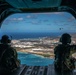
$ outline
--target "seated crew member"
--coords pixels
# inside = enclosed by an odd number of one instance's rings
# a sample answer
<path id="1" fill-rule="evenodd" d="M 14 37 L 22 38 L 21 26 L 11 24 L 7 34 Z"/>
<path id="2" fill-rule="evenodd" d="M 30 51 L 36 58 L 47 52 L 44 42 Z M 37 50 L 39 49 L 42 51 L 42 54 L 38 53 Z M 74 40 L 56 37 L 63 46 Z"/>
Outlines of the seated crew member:
<path id="1" fill-rule="evenodd" d="M 1 51 L 0 54 L 0 68 L 1 66 L 0 71 L 2 69 L 3 72 L 4 70 L 10 72 L 11 72 L 17 69 L 20 65 L 20 60 L 18 59 L 16 50 L 12 47 L 11 46 L 9 43 L 11 43 L 11 41 L 7 35 L 3 35 L 1 39 L 0 50 Z"/>
<path id="2" fill-rule="evenodd" d="M 62 44 L 59 44 L 59 45 L 55 47 L 54 52 L 55 56 L 55 60 L 54 64 L 56 72 L 57 71 L 62 71 L 60 70 L 67 71 L 73 71 L 75 68 L 75 60 L 72 56 L 73 53 L 76 52 L 76 45 L 70 45 L 71 41 L 71 36 L 67 33 L 65 33 L 61 36 L 60 41 Z"/>

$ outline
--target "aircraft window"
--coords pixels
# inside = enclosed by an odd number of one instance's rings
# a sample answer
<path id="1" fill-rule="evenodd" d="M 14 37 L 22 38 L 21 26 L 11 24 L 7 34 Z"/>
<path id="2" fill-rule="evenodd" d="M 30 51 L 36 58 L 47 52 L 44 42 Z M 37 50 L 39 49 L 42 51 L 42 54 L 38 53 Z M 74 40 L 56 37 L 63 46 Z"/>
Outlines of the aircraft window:
<path id="1" fill-rule="evenodd" d="M 22 64 L 33 65 L 45 65 L 52 64 L 54 59 L 54 47 L 59 43 L 59 39 L 62 34 L 65 33 L 69 33 L 72 37 L 72 44 L 76 44 L 76 27 L 75 23 L 76 25 L 76 20 L 70 13 L 64 12 L 56 12 L 50 13 L 46 12 L 48 13 L 22 13 L 14 14 L 6 18 L 3 23 L 0 30 L 0 36 L 4 35 L 5 34 L 10 35 L 8 36 L 12 36 L 12 46 L 18 51 L 19 59 L 20 59 Z"/>

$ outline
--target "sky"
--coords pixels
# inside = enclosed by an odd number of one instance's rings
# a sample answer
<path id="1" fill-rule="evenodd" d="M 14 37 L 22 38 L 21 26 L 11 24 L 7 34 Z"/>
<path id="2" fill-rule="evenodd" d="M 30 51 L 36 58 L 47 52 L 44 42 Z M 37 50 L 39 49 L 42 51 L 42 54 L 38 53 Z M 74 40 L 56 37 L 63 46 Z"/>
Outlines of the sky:
<path id="1" fill-rule="evenodd" d="M 54 12 L 50 13 L 46 12 L 48 13 L 20 13 L 14 14 L 6 18 L 3 22 L 2 27 L 1 25 L 1 30 L 0 31 L 3 32 L 76 32 L 76 20 L 70 13 L 64 12 Z"/>

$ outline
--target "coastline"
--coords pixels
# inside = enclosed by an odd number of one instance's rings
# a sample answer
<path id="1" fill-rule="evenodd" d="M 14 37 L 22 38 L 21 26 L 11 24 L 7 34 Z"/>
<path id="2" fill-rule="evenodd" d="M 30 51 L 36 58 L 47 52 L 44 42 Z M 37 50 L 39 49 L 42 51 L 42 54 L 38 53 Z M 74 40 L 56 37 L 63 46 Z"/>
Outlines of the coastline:
<path id="1" fill-rule="evenodd" d="M 33 54 L 39 56 L 43 58 L 47 58 L 54 59 L 54 55 L 49 56 L 51 55 L 45 56 L 47 55 L 43 54 L 34 53 L 23 51 L 18 51 L 16 52 L 28 54 Z"/>

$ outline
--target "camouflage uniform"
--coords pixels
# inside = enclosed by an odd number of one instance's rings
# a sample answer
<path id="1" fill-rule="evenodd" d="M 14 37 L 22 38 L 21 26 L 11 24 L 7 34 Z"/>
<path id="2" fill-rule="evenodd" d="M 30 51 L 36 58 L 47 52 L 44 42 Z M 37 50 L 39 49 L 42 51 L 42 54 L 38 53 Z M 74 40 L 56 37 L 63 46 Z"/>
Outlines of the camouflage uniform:
<path id="1" fill-rule="evenodd" d="M 57 70 L 62 70 L 62 69 L 66 71 L 69 70 L 73 71 L 71 70 L 75 69 L 75 61 L 72 57 L 72 55 L 75 51 L 76 53 L 76 46 L 74 45 L 66 45 L 60 44 L 62 45 L 57 45 L 59 46 L 55 47 L 54 51 L 55 57 L 55 63 L 54 63 L 56 71 Z"/>
<path id="2" fill-rule="evenodd" d="M 18 58 L 16 50 L 9 45 L 7 44 L 0 44 L 0 49 L 2 52 L 1 58 L 0 65 L 3 69 L 10 71 L 14 71 L 13 70 L 17 69 L 17 66 L 18 68 L 20 64 L 20 60 L 18 60 L 17 56 Z"/>

